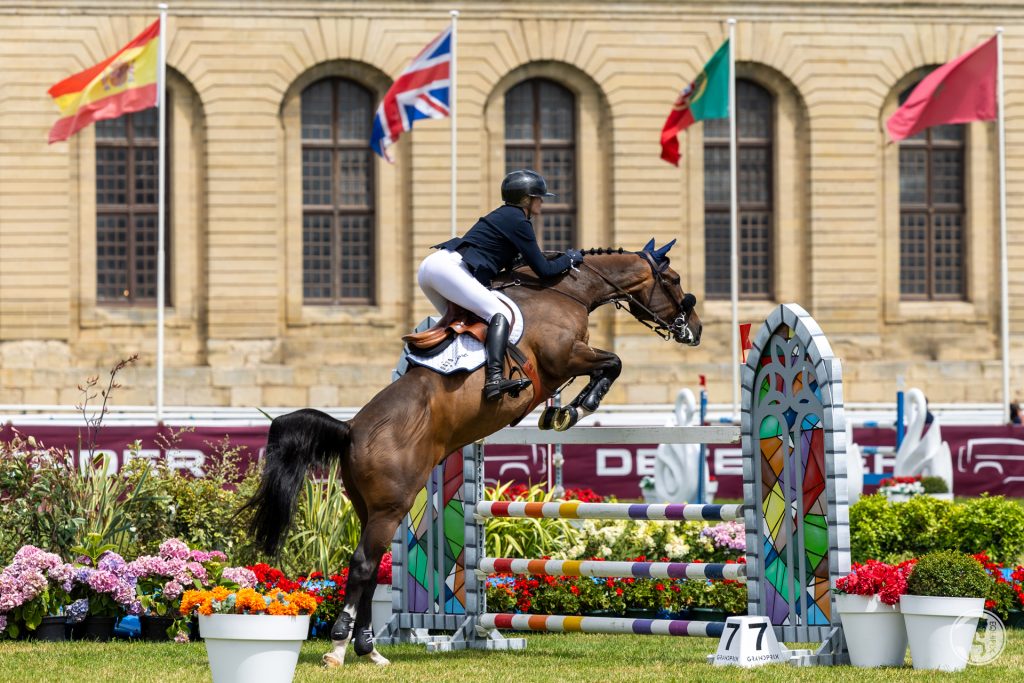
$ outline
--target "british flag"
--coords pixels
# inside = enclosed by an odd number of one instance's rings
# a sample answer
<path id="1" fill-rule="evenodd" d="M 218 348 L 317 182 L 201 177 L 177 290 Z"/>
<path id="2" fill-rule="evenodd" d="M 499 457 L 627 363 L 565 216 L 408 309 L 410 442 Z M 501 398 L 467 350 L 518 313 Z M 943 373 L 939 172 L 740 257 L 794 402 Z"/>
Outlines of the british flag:
<path id="1" fill-rule="evenodd" d="M 370 145 L 377 154 L 391 162 L 386 150 L 397 141 L 402 132 L 411 130 L 414 120 L 429 118 L 446 118 L 449 114 L 451 47 L 451 27 L 449 26 L 420 53 L 394 83 L 385 95 L 376 112 Z"/>

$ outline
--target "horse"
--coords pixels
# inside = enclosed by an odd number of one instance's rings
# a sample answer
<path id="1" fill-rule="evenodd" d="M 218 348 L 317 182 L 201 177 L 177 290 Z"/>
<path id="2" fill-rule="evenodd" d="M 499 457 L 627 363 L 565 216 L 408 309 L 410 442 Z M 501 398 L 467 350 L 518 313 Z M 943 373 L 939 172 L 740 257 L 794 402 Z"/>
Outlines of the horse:
<path id="1" fill-rule="evenodd" d="M 270 425 L 260 485 L 243 507 L 253 510 L 251 530 L 265 553 L 274 556 L 291 522 L 295 501 L 309 467 L 339 463 L 344 486 L 362 525 L 361 537 L 350 561 L 344 608 L 331 629 L 332 650 L 323 656 L 325 666 L 342 666 L 350 640 L 356 653 L 381 666 L 390 663 L 374 648 L 371 626 L 371 606 L 379 562 L 433 468 L 454 452 L 518 420 L 574 378 L 586 376 L 590 381 L 569 405 L 561 409 L 548 408 L 541 419 L 541 428 L 567 429 L 596 409 L 622 369 L 618 355 L 589 346 L 588 315 L 606 303 L 628 308 L 632 316 L 667 340 L 690 346 L 699 345 L 702 329 L 694 295 L 682 292 L 679 275 L 671 269 L 667 253 L 675 240 L 657 250 L 652 239 L 640 252 L 592 248 L 579 267 L 543 283 L 523 265 L 491 284 L 519 304 L 526 325 L 517 346 L 535 370 L 537 380 L 518 396 L 507 395 L 498 401 L 486 401 L 483 396 L 484 371 L 444 375 L 416 366 L 373 397 L 350 421 L 340 421 L 320 411 L 303 409 L 275 418 Z"/>

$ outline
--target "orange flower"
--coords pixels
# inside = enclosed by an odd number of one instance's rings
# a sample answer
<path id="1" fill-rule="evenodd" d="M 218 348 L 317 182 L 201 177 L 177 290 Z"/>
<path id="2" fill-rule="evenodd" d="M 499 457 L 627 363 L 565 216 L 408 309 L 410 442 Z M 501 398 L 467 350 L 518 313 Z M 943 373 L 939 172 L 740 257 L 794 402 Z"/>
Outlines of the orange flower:
<path id="1" fill-rule="evenodd" d="M 297 615 L 300 609 L 295 605 L 274 601 L 270 603 L 267 609 L 268 613 L 272 615 Z"/>
<path id="2" fill-rule="evenodd" d="M 317 601 L 307 593 L 297 591 L 292 593 L 287 596 L 290 603 L 296 607 L 298 613 L 307 614 L 311 614 L 317 609 Z"/>
<path id="3" fill-rule="evenodd" d="M 239 613 L 244 613 L 255 614 L 265 612 L 267 608 L 266 603 L 262 595 L 250 588 L 244 588 L 237 592 L 236 597 L 235 610 Z"/>
<path id="4" fill-rule="evenodd" d="M 223 601 L 227 599 L 230 595 L 230 591 L 226 588 L 222 586 L 216 586 L 211 591 L 213 598 L 218 601 Z"/>

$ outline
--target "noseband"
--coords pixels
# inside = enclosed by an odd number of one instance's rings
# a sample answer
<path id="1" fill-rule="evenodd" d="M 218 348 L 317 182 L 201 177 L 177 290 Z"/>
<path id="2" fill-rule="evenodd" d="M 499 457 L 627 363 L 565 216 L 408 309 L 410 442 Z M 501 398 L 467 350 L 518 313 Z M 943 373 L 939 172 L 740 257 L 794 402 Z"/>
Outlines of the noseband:
<path id="1" fill-rule="evenodd" d="M 655 291 L 655 287 L 651 288 L 646 305 L 616 283 L 612 281 L 596 268 L 584 261 L 580 264 L 597 275 L 615 290 L 616 296 L 604 301 L 614 303 L 617 309 L 629 308 L 629 312 L 640 323 L 652 330 L 666 341 L 676 340 L 687 343 L 693 339 L 693 334 L 687 326 L 688 316 L 685 303 L 689 303 L 691 311 L 696 301 L 692 294 L 685 294 L 681 300 L 677 300 L 670 285 L 679 286 L 679 280 L 670 283 L 656 264 L 651 254 L 647 252 L 633 252 L 642 256 L 651 268 L 655 281 L 660 287 L 665 296 L 675 305 L 680 312 L 670 323 L 657 314 L 650 306 Z M 634 313 L 633 306 L 652 318 L 654 324 Z"/>

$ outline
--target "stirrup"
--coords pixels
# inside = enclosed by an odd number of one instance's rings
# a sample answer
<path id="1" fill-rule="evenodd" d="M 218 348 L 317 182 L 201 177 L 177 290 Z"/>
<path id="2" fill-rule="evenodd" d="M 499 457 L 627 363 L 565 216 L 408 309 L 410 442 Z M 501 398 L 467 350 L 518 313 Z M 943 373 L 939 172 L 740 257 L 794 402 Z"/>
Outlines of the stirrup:
<path id="1" fill-rule="evenodd" d="M 500 379 L 500 381 L 485 383 L 483 391 L 486 400 L 491 401 L 498 400 L 502 395 L 507 393 L 513 398 L 518 398 L 521 391 L 531 386 L 532 382 L 528 379 Z"/>

